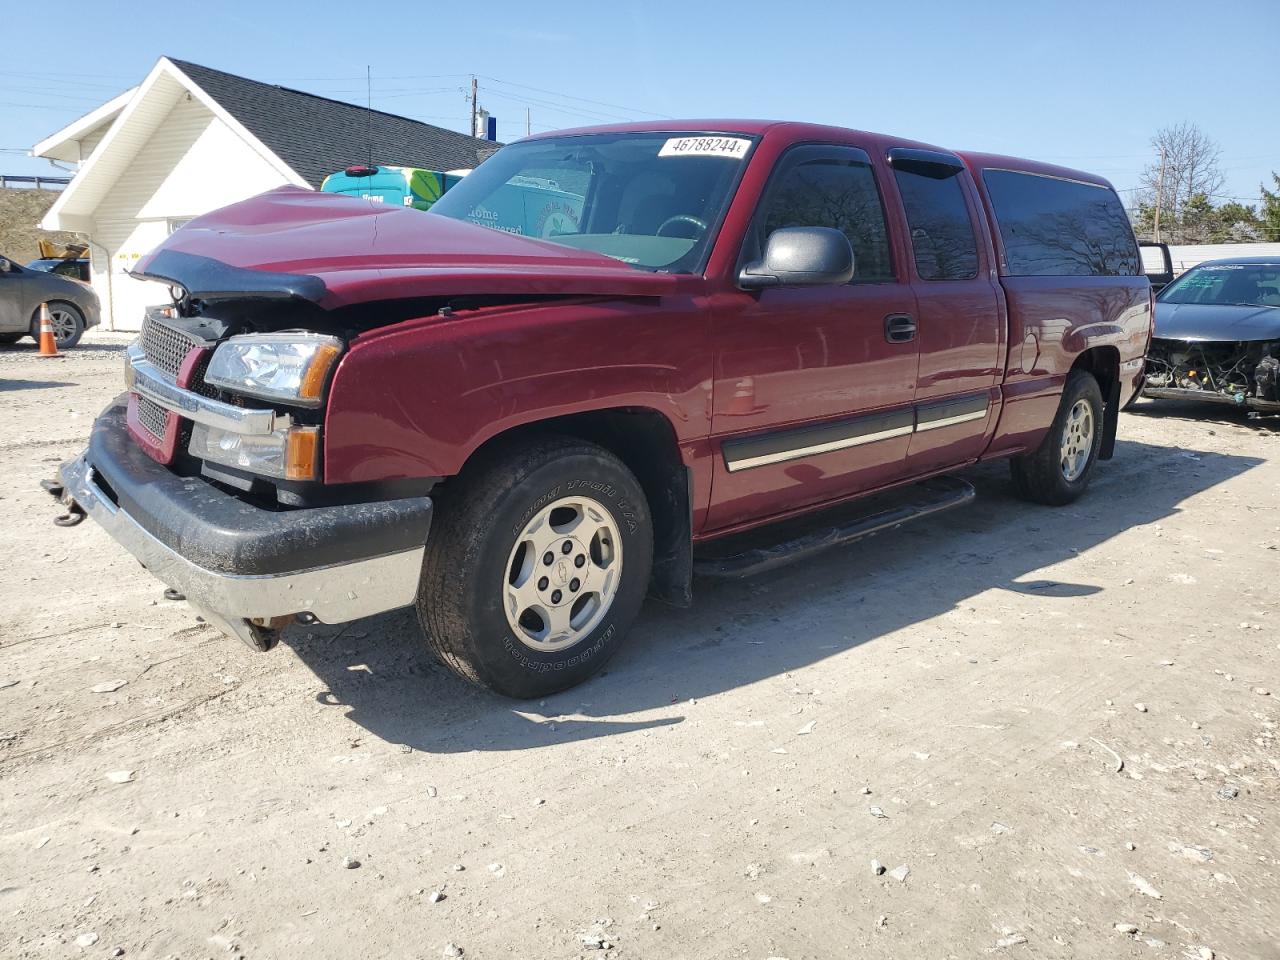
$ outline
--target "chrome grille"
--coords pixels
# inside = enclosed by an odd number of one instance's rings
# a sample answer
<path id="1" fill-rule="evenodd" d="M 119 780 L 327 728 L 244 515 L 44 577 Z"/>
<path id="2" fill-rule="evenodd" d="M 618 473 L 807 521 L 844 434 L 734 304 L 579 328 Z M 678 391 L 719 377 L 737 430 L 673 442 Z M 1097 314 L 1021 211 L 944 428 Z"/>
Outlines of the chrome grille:
<path id="1" fill-rule="evenodd" d="M 164 440 L 167 418 L 167 410 L 145 397 L 139 396 L 137 409 L 139 422 L 146 430 L 158 440 Z"/>
<path id="2" fill-rule="evenodd" d="M 187 334 L 163 324 L 150 315 L 144 319 L 141 336 L 141 346 L 147 360 L 160 370 L 176 378 L 187 353 L 193 348 L 201 345 L 201 341 Z"/>

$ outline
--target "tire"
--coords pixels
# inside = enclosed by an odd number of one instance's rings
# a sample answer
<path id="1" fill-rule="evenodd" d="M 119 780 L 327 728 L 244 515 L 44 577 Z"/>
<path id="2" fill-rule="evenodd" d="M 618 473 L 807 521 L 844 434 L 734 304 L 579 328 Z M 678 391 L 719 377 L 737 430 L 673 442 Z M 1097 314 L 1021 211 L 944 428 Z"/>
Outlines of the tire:
<path id="1" fill-rule="evenodd" d="M 83 313 L 74 305 L 64 301 L 50 301 L 48 305 L 53 320 L 57 349 L 63 350 L 75 347 L 83 335 L 85 328 Z M 38 307 L 32 319 L 31 336 L 39 343 L 39 309 Z"/>
<path id="2" fill-rule="evenodd" d="M 600 670 L 620 647 L 646 595 L 652 564 L 653 536 L 648 504 L 636 478 L 616 456 L 593 444 L 567 437 L 544 437 L 509 448 L 464 471 L 439 500 L 428 540 L 416 607 L 429 645 L 443 663 L 464 678 L 506 696 L 523 699 L 543 697 L 581 683 Z"/>
<path id="3" fill-rule="evenodd" d="M 0 345 L 15 344 L 27 334 L 19 333 L 0 333 Z"/>
<path id="4" fill-rule="evenodd" d="M 1038 503 L 1057 506 L 1069 504 L 1081 496 L 1087 488 L 1097 461 L 1101 445 L 1104 407 L 1101 389 L 1096 379 L 1089 372 L 1074 370 L 1068 376 L 1057 413 L 1048 434 L 1034 452 L 1011 460 L 1011 471 L 1015 489 L 1020 497 Z M 1086 407 L 1090 418 L 1091 439 L 1081 440 L 1082 415 Z M 1063 444 L 1071 432 L 1077 438 L 1074 444 Z M 1075 450 L 1075 457 L 1068 455 L 1067 450 Z"/>

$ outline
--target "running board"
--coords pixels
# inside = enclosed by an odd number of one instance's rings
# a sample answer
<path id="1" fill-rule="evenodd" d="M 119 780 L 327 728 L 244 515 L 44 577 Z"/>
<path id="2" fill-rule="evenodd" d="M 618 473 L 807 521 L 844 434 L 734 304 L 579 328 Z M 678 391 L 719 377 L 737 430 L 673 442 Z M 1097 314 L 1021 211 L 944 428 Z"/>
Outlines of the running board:
<path id="1" fill-rule="evenodd" d="M 912 520 L 932 515 L 968 503 L 974 499 L 976 491 L 970 483 L 957 477 L 939 476 L 908 487 L 882 494 L 845 506 L 784 522 L 772 528 L 766 527 L 710 542 L 695 555 L 694 572 L 697 576 L 720 578 L 745 578 L 815 555 L 832 548 L 846 545 Z M 777 539 L 789 532 L 789 539 Z"/>

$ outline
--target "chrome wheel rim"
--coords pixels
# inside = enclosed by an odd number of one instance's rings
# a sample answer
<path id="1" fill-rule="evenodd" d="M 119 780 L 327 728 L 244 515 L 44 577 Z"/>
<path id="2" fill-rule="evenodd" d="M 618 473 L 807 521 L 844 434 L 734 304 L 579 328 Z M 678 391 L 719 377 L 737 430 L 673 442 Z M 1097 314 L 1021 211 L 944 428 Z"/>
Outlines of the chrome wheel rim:
<path id="1" fill-rule="evenodd" d="M 1087 400 L 1081 399 L 1074 404 L 1069 412 L 1064 428 L 1061 442 L 1060 465 L 1064 477 L 1068 482 L 1075 481 L 1084 473 L 1092 453 L 1095 427 L 1093 407 Z"/>
<path id="2" fill-rule="evenodd" d="M 66 310 L 56 309 L 50 311 L 50 318 L 56 341 L 65 342 L 74 335 L 76 327 L 75 317 Z"/>
<path id="3" fill-rule="evenodd" d="M 541 508 L 518 534 L 508 559 L 503 584 L 504 610 L 513 633 L 526 647 L 539 652 L 554 652 L 573 646 L 594 630 L 610 609 L 620 583 L 623 558 L 619 528 L 611 512 L 599 502 L 587 497 L 566 497 Z"/>

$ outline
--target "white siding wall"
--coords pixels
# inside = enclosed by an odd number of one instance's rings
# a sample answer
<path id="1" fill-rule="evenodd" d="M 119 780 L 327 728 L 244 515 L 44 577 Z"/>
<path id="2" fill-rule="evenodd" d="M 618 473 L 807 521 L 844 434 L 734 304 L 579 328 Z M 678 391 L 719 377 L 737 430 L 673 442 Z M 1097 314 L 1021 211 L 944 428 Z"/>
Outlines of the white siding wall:
<path id="1" fill-rule="evenodd" d="M 138 330 L 146 306 L 169 299 L 163 285 L 133 279 L 127 274 L 140 258 L 170 234 L 170 221 L 188 219 L 287 183 L 285 179 L 256 151 L 197 100 L 183 96 L 110 189 L 94 213 L 93 240 L 107 251 L 95 251 L 92 264 L 93 282 L 103 303 L 104 325 L 109 329 Z"/>
<path id="2" fill-rule="evenodd" d="M 1170 245 L 1170 255 L 1176 275 L 1202 262 L 1218 259 L 1264 256 L 1280 258 L 1280 243 L 1237 243 L 1227 244 Z"/>

